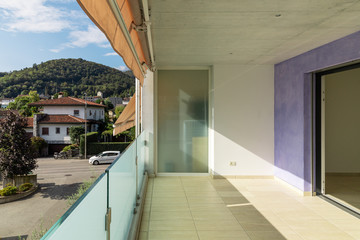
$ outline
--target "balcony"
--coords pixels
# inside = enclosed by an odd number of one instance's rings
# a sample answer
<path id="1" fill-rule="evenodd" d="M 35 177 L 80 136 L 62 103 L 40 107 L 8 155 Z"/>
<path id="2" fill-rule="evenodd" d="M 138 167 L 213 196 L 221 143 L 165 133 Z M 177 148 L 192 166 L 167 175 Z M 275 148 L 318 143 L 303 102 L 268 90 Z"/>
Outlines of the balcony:
<path id="1" fill-rule="evenodd" d="M 291 239 L 295 240 L 312 239 L 337 239 L 360 239 L 360 220 L 354 216 L 318 197 L 305 197 L 295 190 L 281 182 L 273 179 L 212 179 L 208 177 L 158 177 L 149 180 L 139 239 L 143 240 L 162 239 L 198 239 L 202 240 L 223 239 L 237 239 L 256 240 L 260 239 L 273 240 Z"/>
<path id="2" fill-rule="evenodd" d="M 317 239 L 335 240 L 360 239 L 360 220 L 356 217 L 318 197 L 303 197 L 301 193 L 284 183 L 275 179 L 244 178 L 232 179 L 213 179 L 209 177 L 162 177 L 150 178 L 147 182 L 147 175 L 143 174 L 146 160 L 152 147 L 151 136 L 144 131 L 133 143 L 121 157 L 102 174 L 90 190 L 70 208 L 48 232 L 42 239 L 127 239 L 156 240 L 167 239 L 198 239 L 202 240 L 221 239 L 281 240 L 290 239 L 296 240 Z"/>

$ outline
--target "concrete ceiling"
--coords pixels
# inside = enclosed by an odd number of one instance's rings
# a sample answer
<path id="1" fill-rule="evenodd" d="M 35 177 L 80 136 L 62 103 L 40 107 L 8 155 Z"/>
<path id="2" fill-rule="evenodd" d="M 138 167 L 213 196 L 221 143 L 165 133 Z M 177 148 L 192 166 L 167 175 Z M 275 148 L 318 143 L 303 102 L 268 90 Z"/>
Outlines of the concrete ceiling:
<path id="1" fill-rule="evenodd" d="M 184 66 L 222 64 L 274 64 L 292 57 L 360 30 L 360 0 L 222 0 L 149 0 L 150 14 L 155 60 L 157 66 Z"/>

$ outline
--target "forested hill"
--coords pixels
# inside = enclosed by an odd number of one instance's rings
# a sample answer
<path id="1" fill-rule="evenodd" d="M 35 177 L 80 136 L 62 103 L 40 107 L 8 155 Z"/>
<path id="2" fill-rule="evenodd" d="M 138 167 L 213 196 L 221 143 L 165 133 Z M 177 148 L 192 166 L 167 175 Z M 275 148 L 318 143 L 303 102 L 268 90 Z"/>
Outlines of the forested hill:
<path id="1" fill-rule="evenodd" d="M 124 73 L 119 70 L 99 64 L 81 59 L 59 59 L 45 62 L 38 65 L 34 64 L 32 68 L 26 68 L 21 70 L 8 73 L 0 73 L 0 97 L 14 98 L 21 94 L 26 94 L 31 90 L 35 90 L 40 94 L 51 95 L 61 91 L 67 91 L 70 96 L 76 96 L 80 97 L 85 91 L 88 96 L 96 95 L 97 91 L 103 92 L 104 97 L 117 96 L 125 97 L 133 94 L 135 81 L 131 73 Z"/>

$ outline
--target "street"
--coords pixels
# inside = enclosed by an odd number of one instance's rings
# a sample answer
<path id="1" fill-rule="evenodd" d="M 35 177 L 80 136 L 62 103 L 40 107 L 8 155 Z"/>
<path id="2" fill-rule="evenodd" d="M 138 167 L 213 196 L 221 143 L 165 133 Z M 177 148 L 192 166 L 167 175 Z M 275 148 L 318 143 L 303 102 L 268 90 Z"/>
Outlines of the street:
<path id="1" fill-rule="evenodd" d="M 35 194 L 17 201 L 0 205 L 0 239 L 19 239 L 19 235 L 24 237 L 21 239 L 29 239 L 34 231 L 40 231 L 40 226 L 42 223 L 44 229 L 49 229 L 66 211 L 69 207 L 66 202 L 67 197 L 75 193 L 77 189 L 82 182 L 90 180 L 90 178 L 97 178 L 110 165 L 106 164 L 94 166 L 89 164 L 88 160 L 80 159 L 67 159 L 39 158 L 38 163 L 39 167 L 34 171 L 38 176 L 39 189 Z"/>

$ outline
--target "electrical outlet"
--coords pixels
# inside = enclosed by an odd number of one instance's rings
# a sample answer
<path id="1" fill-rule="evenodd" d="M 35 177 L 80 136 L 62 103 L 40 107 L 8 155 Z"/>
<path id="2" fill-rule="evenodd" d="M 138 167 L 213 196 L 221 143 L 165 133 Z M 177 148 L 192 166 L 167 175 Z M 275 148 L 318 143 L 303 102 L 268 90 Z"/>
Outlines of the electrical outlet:
<path id="1" fill-rule="evenodd" d="M 236 162 L 230 162 L 230 166 L 236 166 Z"/>

